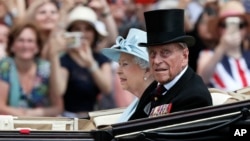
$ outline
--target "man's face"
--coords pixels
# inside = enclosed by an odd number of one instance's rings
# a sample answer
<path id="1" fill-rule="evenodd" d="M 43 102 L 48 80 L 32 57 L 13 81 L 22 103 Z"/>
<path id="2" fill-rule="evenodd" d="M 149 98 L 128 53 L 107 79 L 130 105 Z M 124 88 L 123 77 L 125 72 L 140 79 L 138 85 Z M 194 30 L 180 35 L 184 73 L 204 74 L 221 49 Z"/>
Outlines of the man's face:
<path id="1" fill-rule="evenodd" d="M 148 48 L 149 54 L 149 58 L 151 71 L 156 81 L 163 84 L 168 82 L 174 79 L 184 68 L 188 63 L 188 56 L 189 52 L 187 47 L 183 47 L 178 43 L 170 43 L 172 44 L 159 45 L 151 47 Z"/>

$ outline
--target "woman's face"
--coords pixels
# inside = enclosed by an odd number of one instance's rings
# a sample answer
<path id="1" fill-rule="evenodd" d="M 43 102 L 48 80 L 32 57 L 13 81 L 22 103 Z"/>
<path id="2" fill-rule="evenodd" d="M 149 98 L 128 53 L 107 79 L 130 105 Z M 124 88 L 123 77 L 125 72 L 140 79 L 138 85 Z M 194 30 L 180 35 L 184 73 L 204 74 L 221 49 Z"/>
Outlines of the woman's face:
<path id="1" fill-rule="evenodd" d="M 21 60 L 27 60 L 34 59 L 35 55 L 38 54 L 39 51 L 37 43 L 37 38 L 35 33 L 33 29 L 26 27 L 28 28 L 24 28 L 22 32 L 20 34 L 15 40 L 11 49 L 11 50 L 14 54 L 15 57 Z"/>
<path id="2" fill-rule="evenodd" d="M 208 22 L 211 18 L 212 17 L 207 14 L 203 14 L 200 23 L 199 21 L 198 29 L 198 33 L 200 37 L 204 40 L 210 40 L 212 39 L 212 35 L 208 30 Z"/>
<path id="3" fill-rule="evenodd" d="M 138 84 L 140 84 L 144 82 L 143 78 L 145 73 L 145 70 L 141 68 L 138 64 L 135 63 L 134 56 L 125 53 L 121 53 L 120 57 L 119 62 L 118 74 L 120 78 L 121 84 L 123 88 L 124 89 L 129 91 L 135 94 L 135 90 L 136 92 L 138 89 Z M 141 97 L 139 96 L 137 95 L 137 97 Z"/>
<path id="4" fill-rule="evenodd" d="M 6 6 L 2 0 L 0 3 L 0 17 L 1 19 L 4 18 L 5 15 L 7 14 L 7 10 Z"/>
<path id="5" fill-rule="evenodd" d="M 5 47 L 7 44 L 8 41 L 9 29 L 10 31 L 9 27 L 5 26 L 7 25 L 0 24 L 0 32 L 1 30 L 0 35 L 0 45 L 3 45 Z"/>
<path id="6" fill-rule="evenodd" d="M 92 27 L 94 26 L 92 26 L 86 22 L 82 21 L 77 21 L 73 23 L 72 27 L 70 32 L 82 32 L 83 34 L 84 41 L 85 40 L 87 40 L 91 46 L 93 44 L 95 37 L 95 29 Z"/>
<path id="7" fill-rule="evenodd" d="M 228 33 L 232 35 L 232 33 L 239 32 L 240 34 L 241 39 L 245 39 L 244 38 L 247 34 L 247 28 L 248 24 L 246 22 L 243 18 L 240 18 L 240 22 L 239 25 L 236 26 L 232 24 L 232 26 L 227 27 L 226 23 L 226 19 L 224 19 L 224 20 L 220 22 L 219 27 L 220 32 L 219 30 L 219 33 L 222 35 L 226 35 L 224 34 Z"/>
<path id="8" fill-rule="evenodd" d="M 49 30 L 49 31 L 53 29 L 57 26 L 57 23 L 59 19 L 59 12 L 57 8 L 54 3 L 48 2 L 50 3 L 46 3 L 39 7 L 36 12 L 35 17 L 36 22 L 41 29 L 45 30 Z"/>

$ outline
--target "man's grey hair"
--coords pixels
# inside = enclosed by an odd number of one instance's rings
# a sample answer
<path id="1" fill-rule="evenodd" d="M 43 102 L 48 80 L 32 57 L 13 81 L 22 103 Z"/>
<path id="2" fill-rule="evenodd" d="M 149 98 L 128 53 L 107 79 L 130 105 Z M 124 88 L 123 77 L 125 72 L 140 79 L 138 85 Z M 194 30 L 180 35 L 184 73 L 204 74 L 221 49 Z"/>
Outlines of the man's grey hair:
<path id="1" fill-rule="evenodd" d="M 186 48 L 188 47 L 186 43 L 179 42 L 181 43 L 178 43 L 181 47 Z"/>
<path id="2" fill-rule="evenodd" d="M 141 58 L 134 56 L 134 60 L 136 64 L 138 64 L 142 69 L 146 69 L 149 68 L 149 62 Z"/>

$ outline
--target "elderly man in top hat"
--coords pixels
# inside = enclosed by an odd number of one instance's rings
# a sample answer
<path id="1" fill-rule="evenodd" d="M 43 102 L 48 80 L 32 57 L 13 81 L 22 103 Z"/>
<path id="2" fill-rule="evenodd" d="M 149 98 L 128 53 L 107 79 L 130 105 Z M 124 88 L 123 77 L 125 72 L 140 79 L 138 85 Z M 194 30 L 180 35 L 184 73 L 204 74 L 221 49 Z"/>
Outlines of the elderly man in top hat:
<path id="1" fill-rule="evenodd" d="M 184 29 L 184 10 L 180 9 L 167 9 L 163 10 L 148 11 L 144 13 L 146 25 L 147 33 L 147 43 L 139 43 L 139 45 L 143 47 L 147 47 L 149 55 L 150 68 L 156 81 L 152 83 L 149 87 L 152 90 L 150 94 L 144 94 L 141 98 L 136 110 L 129 120 L 147 117 L 152 117 L 162 115 L 179 111 L 192 109 L 212 105 L 212 99 L 207 87 L 199 76 L 188 66 L 188 62 L 189 48 L 195 43 L 195 39 L 191 36 L 186 36 Z"/>

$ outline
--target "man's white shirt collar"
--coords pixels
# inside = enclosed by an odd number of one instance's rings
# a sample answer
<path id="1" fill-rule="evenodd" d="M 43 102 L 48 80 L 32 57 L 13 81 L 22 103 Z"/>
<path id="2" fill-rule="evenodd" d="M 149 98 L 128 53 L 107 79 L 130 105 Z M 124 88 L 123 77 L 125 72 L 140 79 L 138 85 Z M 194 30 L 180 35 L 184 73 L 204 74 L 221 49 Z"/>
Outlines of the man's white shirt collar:
<path id="1" fill-rule="evenodd" d="M 176 82 L 182 77 L 180 76 L 184 76 L 183 75 L 187 69 L 188 67 L 187 65 L 181 72 L 181 73 L 176 76 L 173 80 L 166 84 L 164 84 L 164 86 L 168 91 L 175 83 L 176 85 Z M 151 105 L 150 101 L 144 108 L 144 112 L 149 115 Z M 167 91 L 162 94 L 163 95 L 164 95 L 168 92 Z M 158 84 L 159 86 L 159 83 Z"/>
<path id="2" fill-rule="evenodd" d="M 175 85 L 177 81 L 182 77 L 180 76 L 184 76 L 183 75 L 187 69 L 188 67 L 187 65 L 181 72 L 180 74 L 179 74 L 172 80 L 168 83 L 163 85 L 165 86 L 164 87 L 168 90 L 174 85 Z M 165 94 L 165 93 L 164 92 L 164 94 Z"/>

